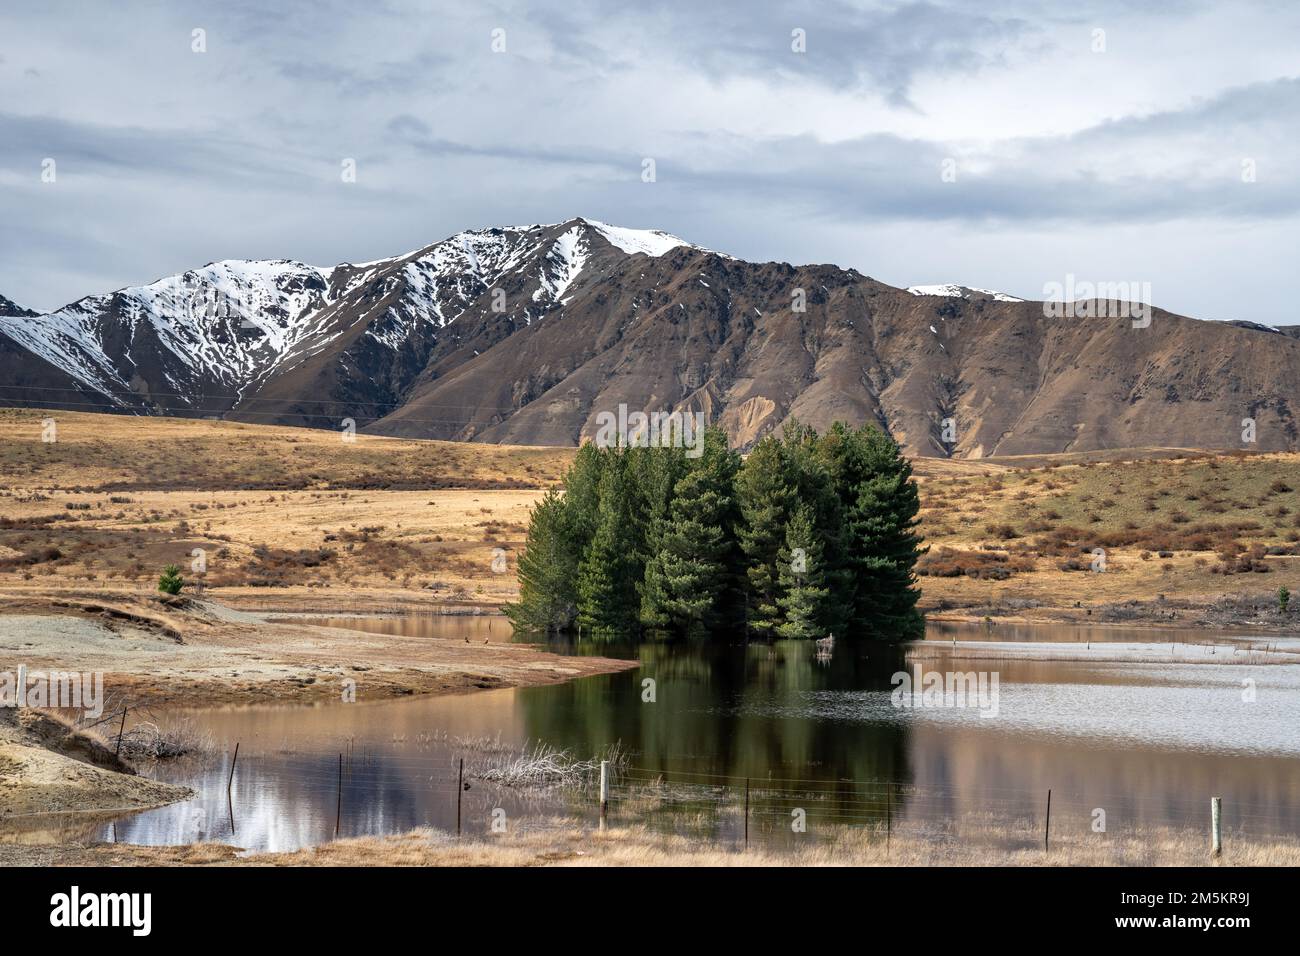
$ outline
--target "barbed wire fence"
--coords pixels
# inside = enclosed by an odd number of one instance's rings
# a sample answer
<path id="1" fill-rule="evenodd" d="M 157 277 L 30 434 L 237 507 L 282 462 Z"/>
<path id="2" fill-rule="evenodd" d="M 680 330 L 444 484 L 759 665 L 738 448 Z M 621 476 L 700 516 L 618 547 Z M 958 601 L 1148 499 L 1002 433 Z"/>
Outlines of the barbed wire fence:
<path id="1" fill-rule="evenodd" d="M 890 846 L 900 841 L 938 846 L 951 842 L 987 847 L 990 853 L 1038 848 L 1046 854 L 1058 846 L 1096 837 L 1145 839 L 1169 831 L 1204 843 L 1207 853 L 1227 840 L 1259 843 L 1296 838 L 1296 813 L 1288 807 L 1233 796 L 1221 803 L 1215 794 L 1182 793 L 1143 795 L 1097 787 L 1085 793 L 1067 789 L 953 785 L 888 779 L 756 778 L 712 772 L 637 766 L 623 759 L 584 762 L 583 772 L 551 784 L 543 777 L 530 786 L 494 784 L 482 755 L 400 755 L 348 744 L 337 755 L 337 769 L 331 766 L 335 751 L 271 751 L 281 773 L 321 794 L 337 793 L 336 837 L 376 836 L 373 809 L 358 810 L 357 798 L 424 795 L 454 806 L 457 835 L 474 836 L 486 831 L 482 821 L 504 794 L 516 807 L 537 808 L 511 819 L 510 832 L 632 827 L 683 838 L 702 847 L 738 850 L 755 847 L 778 853 L 851 837 Z M 232 832 L 237 810 L 230 795 Z"/>

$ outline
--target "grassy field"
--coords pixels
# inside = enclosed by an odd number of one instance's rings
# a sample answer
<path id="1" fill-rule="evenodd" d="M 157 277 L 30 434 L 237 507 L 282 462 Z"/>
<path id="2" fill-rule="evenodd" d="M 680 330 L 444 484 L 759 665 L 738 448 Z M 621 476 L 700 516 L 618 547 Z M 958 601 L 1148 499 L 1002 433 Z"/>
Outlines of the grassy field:
<path id="1" fill-rule="evenodd" d="M 978 834 L 969 839 L 932 840 L 896 834 L 888 844 L 882 835 L 851 827 L 814 841 L 806 849 L 739 848 L 664 834 L 641 826 L 615 826 L 603 832 L 556 821 L 558 825 L 490 839 L 461 839 L 435 830 L 418 830 L 388 837 L 344 839 L 297 852 L 239 855 L 239 849 L 214 842 L 165 847 L 102 844 L 0 845 L 0 865 L 66 865 L 121 866 L 139 865 L 260 866 L 1007 866 L 1300 866 L 1300 843 L 1227 839 L 1222 858 L 1210 860 L 1205 833 L 1152 829 L 1128 835 L 1096 835 L 1058 839 L 1048 854 L 1031 835 L 1022 849 L 1006 849 L 988 844 Z"/>
<path id="2" fill-rule="evenodd" d="M 1152 604 L 1146 616 L 1182 621 L 1180 611 L 1199 608 L 1228 622 L 1244 616 L 1266 619 L 1283 584 L 1295 593 L 1300 574 L 1300 455 L 1215 455 L 1175 452 L 1159 458 L 1149 451 L 1116 456 L 1110 461 L 1070 461 L 1070 455 L 1038 462 L 1032 467 L 998 462 L 999 470 L 975 474 L 949 471 L 949 463 L 920 464 L 923 530 L 932 551 L 919 564 L 928 605 L 933 609 L 977 607 L 1033 612 L 1033 605 L 1102 610 L 1110 618 L 1125 619 L 1124 603 Z"/>
<path id="3" fill-rule="evenodd" d="M 514 567 L 532 504 L 563 476 L 574 450 L 395 440 L 361 436 L 347 443 L 335 432 L 221 422 L 0 409 L 0 594 L 112 588 L 152 590 L 162 567 L 171 562 L 212 595 L 237 606 L 358 610 L 432 603 L 495 607 L 515 594 Z M 1257 622 L 1282 627 L 1291 621 L 1274 613 L 1280 585 L 1300 593 L 1300 454 L 1214 455 L 1179 449 L 1141 449 L 1127 452 L 962 461 L 921 458 L 915 465 L 922 492 L 922 529 L 931 550 L 919 567 L 927 611 L 951 617 L 1097 620 L 1157 624 Z M 57 442 L 41 441 L 44 418 L 56 420 Z M 201 550 L 206 572 L 191 572 L 195 549 Z M 1104 573 L 1093 571 L 1097 548 L 1104 549 Z"/>
<path id="4" fill-rule="evenodd" d="M 514 594 L 513 564 L 533 502 L 560 479 L 572 456 L 572 450 L 396 440 L 360 436 L 348 444 L 334 432 L 202 421 L 0 409 L 0 587 L 152 587 L 162 567 L 173 562 L 194 582 L 248 599 L 313 589 L 402 591 L 423 599 L 497 604 Z M 42 442 L 42 419 L 53 414 L 57 423 L 57 442 Z M 206 572 L 192 573 L 195 548 L 202 550 Z"/>

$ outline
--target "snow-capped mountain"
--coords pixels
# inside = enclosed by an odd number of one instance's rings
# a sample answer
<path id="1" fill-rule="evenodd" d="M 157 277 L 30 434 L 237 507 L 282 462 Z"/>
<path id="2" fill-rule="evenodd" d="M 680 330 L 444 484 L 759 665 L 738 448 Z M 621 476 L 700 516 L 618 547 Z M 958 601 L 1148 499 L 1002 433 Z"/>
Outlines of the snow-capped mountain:
<path id="1" fill-rule="evenodd" d="M 822 428 L 836 419 L 883 424 L 913 453 L 973 456 L 1139 446 L 1236 447 L 1245 416 L 1257 419 L 1258 449 L 1295 448 L 1300 436 L 1292 404 L 1300 390 L 1300 339 L 1293 330 L 1195 321 L 1156 310 L 1149 326 L 1138 329 L 1128 319 L 1050 319 L 1041 304 L 956 284 L 898 289 L 839 266 L 745 262 L 657 232 L 574 218 L 565 222 L 467 231 L 402 256 L 321 268 L 290 260 L 227 260 L 141 286 L 84 299 L 42 316 L 0 300 L 0 405 L 227 418 L 338 429 L 348 418 L 369 433 L 530 444 L 572 444 L 593 433 L 597 414 L 618 409 L 702 411 L 743 448 L 793 416 Z"/>
<path id="2" fill-rule="evenodd" d="M 36 312 L 22 308 L 11 300 L 0 294 L 0 317 L 9 316 L 33 316 L 37 314 Z"/>
<path id="3" fill-rule="evenodd" d="M 953 284 L 942 284 L 938 285 L 925 285 L 908 287 L 906 291 L 913 295 L 922 296 L 936 296 L 969 299 L 984 296 L 991 298 L 996 301 L 1011 302 L 1022 302 L 1026 300 L 1008 294 L 992 290 L 962 286 Z"/>
<path id="4" fill-rule="evenodd" d="M 532 288 L 526 297 L 500 297 L 499 307 L 526 325 L 563 305 L 565 292 L 585 268 L 594 244 L 602 241 L 624 253 L 657 256 L 686 243 L 664 233 L 620 228 L 582 218 L 559 226 L 538 225 L 464 232 L 413 253 L 369 263 L 322 268 L 288 260 L 225 260 L 148 284 L 85 298 L 41 317 L 0 300 L 0 332 L 104 398 L 105 409 L 221 414 L 240 407 L 245 394 L 270 377 L 299 368 L 343 338 L 362 340 L 356 348 L 425 354 L 437 337 L 487 291 Z"/>

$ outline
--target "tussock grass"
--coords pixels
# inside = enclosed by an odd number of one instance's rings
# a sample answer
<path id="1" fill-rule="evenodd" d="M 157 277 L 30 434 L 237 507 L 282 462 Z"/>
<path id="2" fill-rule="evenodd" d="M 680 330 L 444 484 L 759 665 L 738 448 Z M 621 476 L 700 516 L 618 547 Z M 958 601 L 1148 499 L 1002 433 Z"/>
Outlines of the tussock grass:
<path id="1" fill-rule="evenodd" d="M 1124 835 L 1096 834 L 1054 841 L 1048 854 L 1039 845 L 1009 850 L 993 847 L 976 838 L 935 840 L 896 834 L 889 842 L 873 831 L 845 828 L 817 839 L 810 834 L 807 847 L 780 848 L 753 846 L 749 849 L 665 834 L 640 826 L 613 826 L 604 831 L 567 824 L 531 829 L 490 840 L 458 840 L 453 836 L 427 829 L 391 837 L 345 840 L 294 853 L 254 855 L 238 861 L 249 865 L 513 866 L 1200 866 L 1300 866 L 1300 841 L 1254 841 L 1226 835 L 1224 856 L 1212 861 L 1206 835 L 1155 829 Z"/>

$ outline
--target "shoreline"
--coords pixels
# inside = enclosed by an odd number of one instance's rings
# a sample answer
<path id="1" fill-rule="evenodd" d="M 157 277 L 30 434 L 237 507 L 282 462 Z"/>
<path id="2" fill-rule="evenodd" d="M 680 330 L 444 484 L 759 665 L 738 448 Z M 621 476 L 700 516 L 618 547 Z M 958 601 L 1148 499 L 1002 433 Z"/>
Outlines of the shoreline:
<path id="1" fill-rule="evenodd" d="M 139 591 L 0 592 L 0 668 L 8 661 L 25 664 L 29 671 L 44 669 L 105 673 L 105 695 L 124 695 L 132 707 L 171 705 L 190 707 L 269 703 L 315 704 L 331 700 L 342 702 L 349 689 L 353 700 L 378 700 L 405 696 L 466 693 L 477 690 L 554 684 L 581 677 L 636 668 L 637 661 L 555 654 L 538 644 L 496 642 L 482 645 L 440 637 L 416 638 L 281 620 L 271 611 L 246 612 L 214 599 L 172 599 Z M 363 615 L 356 604 L 349 605 L 349 614 Z"/>

